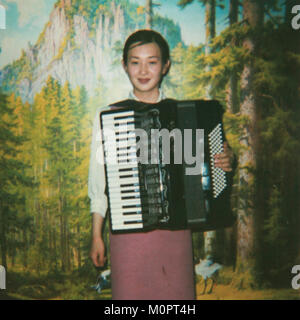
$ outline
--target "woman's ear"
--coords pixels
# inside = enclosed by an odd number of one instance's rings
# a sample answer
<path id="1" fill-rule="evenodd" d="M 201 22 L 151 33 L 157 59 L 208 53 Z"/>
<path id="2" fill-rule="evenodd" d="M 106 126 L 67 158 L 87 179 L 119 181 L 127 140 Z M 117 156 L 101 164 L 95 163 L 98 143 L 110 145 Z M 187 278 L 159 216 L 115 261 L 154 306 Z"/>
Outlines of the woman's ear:
<path id="1" fill-rule="evenodd" d="M 122 60 L 122 65 L 125 72 L 128 73 L 127 66 L 125 63 L 123 59 Z"/>
<path id="2" fill-rule="evenodd" d="M 167 74 L 169 71 L 171 64 L 170 60 L 166 60 L 168 61 L 164 64 L 162 72 L 164 76 L 167 75 Z"/>

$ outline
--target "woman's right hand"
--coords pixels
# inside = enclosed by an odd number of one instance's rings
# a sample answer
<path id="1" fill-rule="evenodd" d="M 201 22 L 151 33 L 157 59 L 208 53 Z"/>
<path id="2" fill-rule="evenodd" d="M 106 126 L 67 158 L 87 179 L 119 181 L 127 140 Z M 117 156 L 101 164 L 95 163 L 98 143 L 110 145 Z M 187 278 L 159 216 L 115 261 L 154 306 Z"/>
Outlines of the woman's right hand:
<path id="1" fill-rule="evenodd" d="M 102 267 L 104 266 L 106 261 L 105 252 L 105 245 L 103 239 L 100 237 L 96 237 L 98 238 L 93 238 L 90 252 L 90 256 L 94 265 L 97 267 Z"/>
<path id="2" fill-rule="evenodd" d="M 92 232 L 92 241 L 90 253 L 90 256 L 94 265 L 97 267 L 102 267 L 104 266 L 106 261 L 105 252 L 105 245 L 102 236 L 102 230 L 104 222 L 104 218 L 99 214 L 95 213 L 93 213 Z"/>

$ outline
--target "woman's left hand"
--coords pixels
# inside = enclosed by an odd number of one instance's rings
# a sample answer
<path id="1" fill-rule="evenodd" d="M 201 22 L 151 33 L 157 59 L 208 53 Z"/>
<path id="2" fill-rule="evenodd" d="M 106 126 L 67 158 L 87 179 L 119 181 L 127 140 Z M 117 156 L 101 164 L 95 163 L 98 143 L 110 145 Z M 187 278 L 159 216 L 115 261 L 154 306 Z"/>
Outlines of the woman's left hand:
<path id="1" fill-rule="evenodd" d="M 233 152 L 229 146 L 227 142 L 226 141 L 223 145 L 223 152 L 215 155 L 215 166 L 220 168 L 224 170 L 226 172 L 230 172 L 233 170 L 232 165 L 233 167 L 233 162 L 234 156 Z"/>

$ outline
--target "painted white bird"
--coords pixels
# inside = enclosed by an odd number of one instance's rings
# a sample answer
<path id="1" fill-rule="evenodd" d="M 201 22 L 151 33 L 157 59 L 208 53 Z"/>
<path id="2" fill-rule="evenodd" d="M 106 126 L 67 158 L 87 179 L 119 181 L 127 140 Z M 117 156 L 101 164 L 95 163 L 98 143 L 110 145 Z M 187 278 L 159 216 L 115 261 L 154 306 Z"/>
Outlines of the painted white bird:
<path id="1" fill-rule="evenodd" d="M 110 286 L 110 278 L 111 270 L 109 269 L 102 271 L 101 273 L 98 277 L 95 285 L 91 286 L 94 289 L 99 293 L 103 292 L 102 291 L 102 289 L 109 288 Z"/>
<path id="2" fill-rule="evenodd" d="M 222 267 L 222 265 L 215 263 L 211 260 L 207 259 L 202 260 L 200 259 L 198 264 L 195 265 L 195 273 L 200 276 L 204 279 L 204 289 L 202 293 L 203 294 L 205 293 L 208 279 L 211 279 L 212 281 L 211 287 L 208 293 L 212 293 L 213 286 L 217 279 L 218 273 L 218 272 Z"/>

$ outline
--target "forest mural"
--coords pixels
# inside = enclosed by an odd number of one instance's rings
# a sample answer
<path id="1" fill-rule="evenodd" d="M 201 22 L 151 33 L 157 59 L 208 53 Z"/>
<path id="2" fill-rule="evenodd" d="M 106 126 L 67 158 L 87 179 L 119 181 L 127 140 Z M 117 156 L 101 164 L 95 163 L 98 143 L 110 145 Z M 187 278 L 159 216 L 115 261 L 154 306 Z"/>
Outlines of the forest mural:
<path id="1" fill-rule="evenodd" d="M 127 36 L 136 29 L 151 28 L 163 34 L 169 43 L 172 56 L 172 67 L 164 83 L 164 91 L 167 96 L 179 99 L 219 99 L 225 111 L 224 120 L 227 138 L 237 157 L 232 198 L 232 205 L 236 220 L 233 227 L 212 232 L 193 234 L 194 257 L 195 263 L 209 254 L 223 266 L 213 293 L 200 295 L 201 280 L 196 277 L 198 299 L 299 299 L 300 292 L 291 285 L 293 277 L 292 268 L 300 263 L 300 165 L 299 161 L 300 141 L 300 53 L 299 30 L 295 21 L 297 1 L 289 0 L 160 0 L 53 0 L 44 27 L 39 30 L 37 39 L 23 47 L 19 56 L 9 61 L 9 51 L 4 38 L 9 26 L 10 12 L 17 9 L 18 1 L 0 1 L 6 11 L 7 29 L 0 29 L 0 61 L 7 61 L 0 66 L 0 174 L 1 178 L 0 201 L 0 262 L 7 270 L 7 290 L 0 292 L 0 296 L 11 299 L 110 299 L 110 288 L 106 289 L 100 294 L 91 288 L 100 271 L 93 267 L 89 257 L 91 234 L 91 218 L 87 193 L 87 184 L 92 120 L 97 108 L 127 97 L 130 86 L 121 66 L 122 46 Z M 202 33 L 197 43 L 186 41 L 184 29 L 189 23 L 201 26 Z M 199 16 L 188 18 L 192 8 L 199 11 Z M 182 16 L 176 16 L 174 9 L 180 10 Z M 108 226 L 104 235 L 108 241 Z"/>

